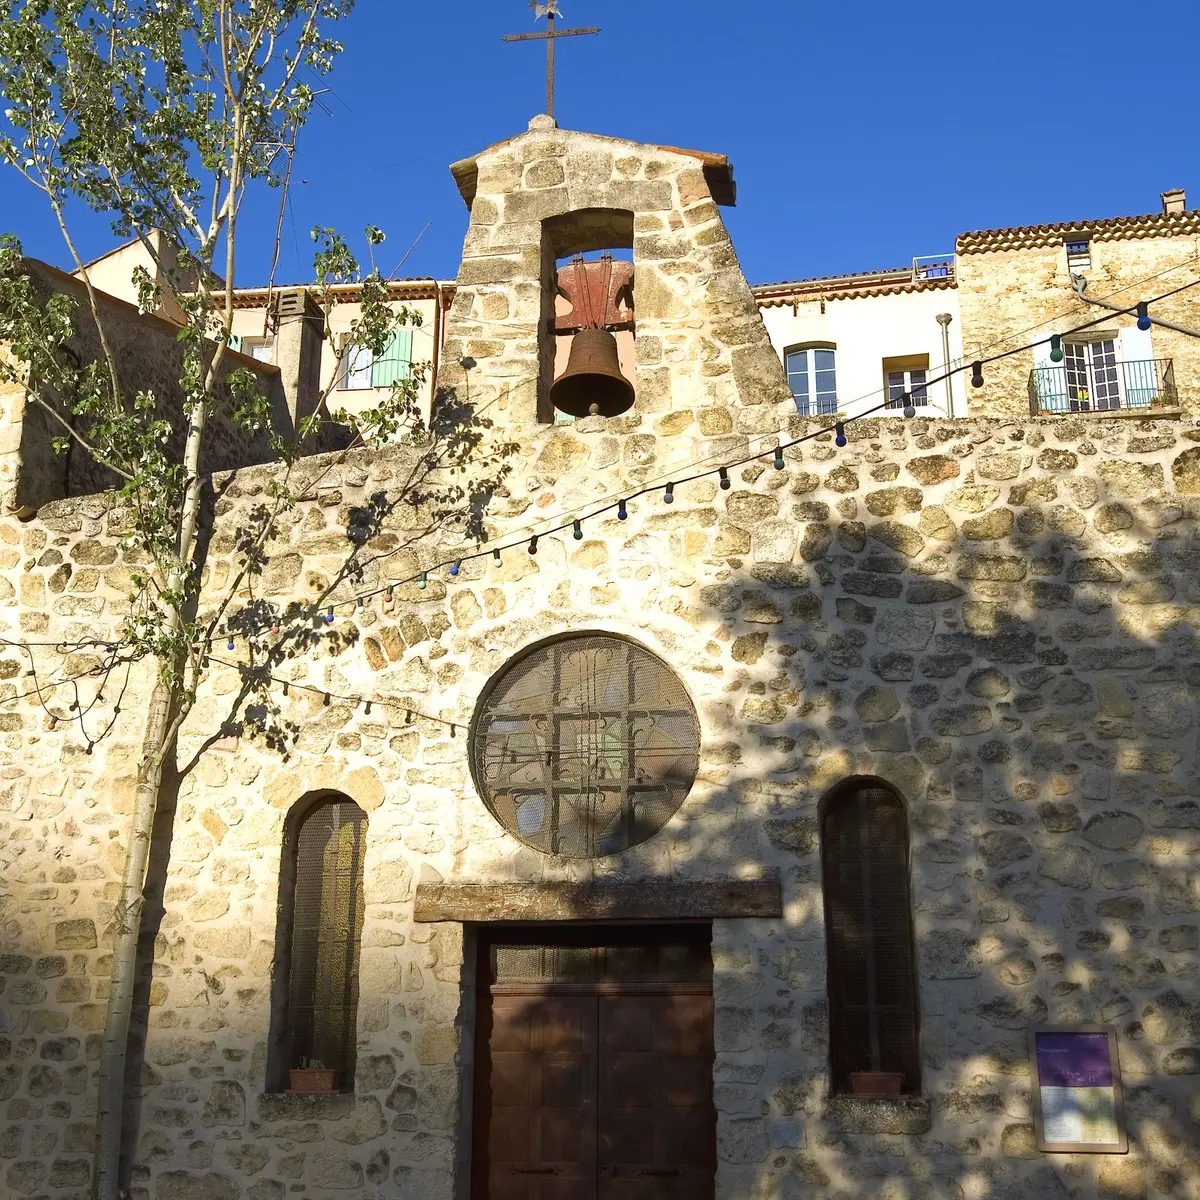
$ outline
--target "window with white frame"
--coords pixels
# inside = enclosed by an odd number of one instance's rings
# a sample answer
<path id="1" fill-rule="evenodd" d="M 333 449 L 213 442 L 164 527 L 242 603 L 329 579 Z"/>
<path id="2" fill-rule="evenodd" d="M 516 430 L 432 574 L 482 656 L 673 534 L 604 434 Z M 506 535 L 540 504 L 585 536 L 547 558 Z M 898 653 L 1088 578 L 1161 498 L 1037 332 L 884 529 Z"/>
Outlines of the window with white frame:
<path id="1" fill-rule="evenodd" d="M 249 338 L 243 340 L 242 352 L 259 361 L 269 363 L 274 363 L 274 344 L 272 338 L 253 339 Z"/>
<path id="2" fill-rule="evenodd" d="M 785 352 L 785 362 L 789 386 L 799 415 L 831 415 L 837 412 L 835 347 L 826 344 L 797 347 Z"/>
<path id="3" fill-rule="evenodd" d="M 401 328 L 392 331 L 383 353 L 376 356 L 369 347 L 356 345 L 347 337 L 343 340 L 341 367 L 338 387 L 343 390 L 380 389 L 390 387 L 409 378 L 412 356 L 412 328 Z"/>
<path id="4" fill-rule="evenodd" d="M 927 354 L 892 358 L 884 358 L 883 365 L 886 389 L 886 404 L 888 409 L 903 409 L 906 403 L 905 396 L 909 396 L 913 407 L 923 407 L 929 404 L 927 385 L 929 363 Z"/>

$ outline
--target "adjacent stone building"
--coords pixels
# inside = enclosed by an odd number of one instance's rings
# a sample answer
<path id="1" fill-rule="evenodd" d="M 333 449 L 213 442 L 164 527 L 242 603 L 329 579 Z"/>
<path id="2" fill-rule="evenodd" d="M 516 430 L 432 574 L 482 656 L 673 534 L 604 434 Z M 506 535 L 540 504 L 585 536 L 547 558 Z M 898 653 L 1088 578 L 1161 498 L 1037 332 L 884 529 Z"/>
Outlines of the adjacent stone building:
<path id="1" fill-rule="evenodd" d="M 1195 1197 L 1200 1186 L 1200 900 L 1195 701 L 1200 679 L 1200 431 L 1192 419 L 1111 421 L 1094 416 L 856 420 L 839 448 L 827 420 L 801 417 L 720 215 L 732 172 L 720 157 L 560 130 L 538 117 L 526 132 L 455 167 L 472 211 L 434 401 L 481 434 L 474 470 L 495 472 L 481 546 L 404 499 L 413 447 L 305 459 L 306 496 L 269 556 L 262 599 L 304 603 L 354 563 L 306 646 L 271 664 L 270 703 L 248 714 L 239 693 L 246 638 L 213 647 L 211 679 L 184 731 L 153 850 L 130 1106 L 129 1182 L 137 1200 L 630 1196 L 677 1199 Z M 63 690 L 37 690 L 88 665 L 50 645 L 117 629 L 131 570 L 111 495 L 64 498 L 0 526 L 7 651 L 1 658 L 0 1176 L 8 1195 L 73 1200 L 88 1193 L 112 916 L 142 732 L 148 666 L 82 689 L 83 727 Z M 627 414 L 552 423 L 554 266 L 565 254 L 610 248 L 633 252 L 637 400 Z M 1028 1029 L 1084 1021 L 1116 1026 L 1130 1136 L 1129 1154 L 1042 1154 L 1033 1137 Z M 205 576 L 214 596 L 229 566 L 234 530 L 277 470 L 266 463 L 224 474 Z"/>

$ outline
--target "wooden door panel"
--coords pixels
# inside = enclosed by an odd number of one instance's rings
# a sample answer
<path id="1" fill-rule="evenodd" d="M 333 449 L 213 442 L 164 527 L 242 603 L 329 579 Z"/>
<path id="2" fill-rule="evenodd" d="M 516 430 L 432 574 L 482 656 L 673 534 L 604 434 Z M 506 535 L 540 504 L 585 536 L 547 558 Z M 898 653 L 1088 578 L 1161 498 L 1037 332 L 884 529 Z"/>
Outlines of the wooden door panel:
<path id="1" fill-rule="evenodd" d="M 654 1013 L 654 1049 L 661 1054 L 684 1056 L 705 1056 L 712 1058 L 712 996 L 682 994 L 662 997 Z"/>
<path id="2" fill-rule="evenodd" d="M 602 1054 L 609 1055 L 625 1052 L 634 1053 L 647 1053 L 654 1049 L 654 1013 L 652 1008 L 636 1002 L 636 998 L 622 998 L 630 1002 L 613 1002 L 607 1007 L 605 1023 L 602 1027 Z"/>
<path id="3" fill-rule="evenodd" d="M 572 1061 L 545 1061 L 540 1068 L 541 1103 L 544 1107 L 557 1108 L 579 1107 L 585 1103 L 585 1087 L 589 1080 L 589 1073 L 586 1069 L 587 1061 L 582 1057 Z"/>
<path id="4" fill-rule="evenodd" d="M 712 1032 L 713 1001 L 711 995 L 678 994 L 670 995 L 602 996 L 599 1001 L 599 1200 L 712 1200 L 715 1168 L 715 1111 L 712 1098 L 713 1039 Z"/>
<path id="5" fill-rule="evenodd" d="M 483 1142 L 487 1160 L 486 1191 L 476 1193 L 487 1200 L 595 1200 L 596 1079 L 596 1000 L 594 996 L 493 996 L 481 1021 L 491 1027 L 487 1053 L 480 1075 L 487 1111 L 479 1114 L 487 1124 Z"/>
<path id="6" fill-rule="evenodd" d="M 665 1105 L 670 1108 L 689 1108 L 694 1102 L 694 1097 L 710 1085 L 712 1064 L 705 1058 L 698 1055 L 690 1058 L 681 1057 L 671 1058 L 661 1064 L 660 1079 Z"/>

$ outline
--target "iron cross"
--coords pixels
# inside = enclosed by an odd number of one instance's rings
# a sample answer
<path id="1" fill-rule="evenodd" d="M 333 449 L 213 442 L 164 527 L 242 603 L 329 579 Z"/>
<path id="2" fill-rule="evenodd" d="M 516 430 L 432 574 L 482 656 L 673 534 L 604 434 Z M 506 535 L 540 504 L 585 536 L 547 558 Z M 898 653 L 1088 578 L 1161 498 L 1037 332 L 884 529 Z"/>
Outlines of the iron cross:
<path id="1" fill-rule="evenodd" d="M 547 20 L 547 29 L 545 33 L 532 33 L 512 35 L 504 35 L 503 40 L 507 42 L 530 40 L 545 40 L 547 44 L 547 106 L 546 111 L 549 116 L 554 117 L 555 69 L 555 40 L 562 37 L 595 34 L 600 32 L 599 27 L 590 27 L 560 30 L 555 29 L 555 19 L 561 15 L 558 9 L 558 0 L 531 0 L 530 7 L 535 11 L 535 20 L 544 16 Z"/>

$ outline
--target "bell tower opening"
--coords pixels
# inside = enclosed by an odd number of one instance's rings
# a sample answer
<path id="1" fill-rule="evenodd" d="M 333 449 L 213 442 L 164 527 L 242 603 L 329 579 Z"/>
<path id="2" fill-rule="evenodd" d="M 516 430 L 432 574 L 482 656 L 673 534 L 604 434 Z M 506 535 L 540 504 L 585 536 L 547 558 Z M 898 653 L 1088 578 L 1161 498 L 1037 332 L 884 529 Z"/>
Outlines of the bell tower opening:
<path id="1" fill-rule="evenodd" d="M 633 244 L 633 213 L 626 210 L 586 209 L 543 220 L 542 253 L 543 268 L 542 333 L 540 340 L 538 420 L 543 423 L 563 423 L 591 415 L 615 416 L 631 409 L 635 398 L 636 374 L 634 359 L 634 266 L 629 253 Z"/>

